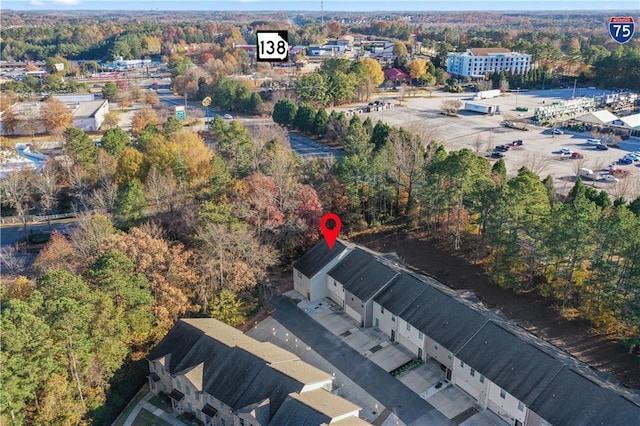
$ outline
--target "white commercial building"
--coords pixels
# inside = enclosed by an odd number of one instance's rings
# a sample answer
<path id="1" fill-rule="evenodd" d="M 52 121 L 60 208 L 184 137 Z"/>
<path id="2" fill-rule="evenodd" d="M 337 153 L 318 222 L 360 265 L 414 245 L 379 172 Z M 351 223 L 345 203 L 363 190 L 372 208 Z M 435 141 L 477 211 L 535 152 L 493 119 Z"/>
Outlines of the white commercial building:
<path id="1" fill-rule="evenodd" d="M 481 78 L 491 73 L 504 71 L 508 73 L 519 74 L 526 73 L 531 67 L 531 55 L 512 52 L 504 48 L 472 48 L 463 53 L 449 53 L 447 60 L 447 72 L 453 75 L 464 77 L 470 77 Z"/>

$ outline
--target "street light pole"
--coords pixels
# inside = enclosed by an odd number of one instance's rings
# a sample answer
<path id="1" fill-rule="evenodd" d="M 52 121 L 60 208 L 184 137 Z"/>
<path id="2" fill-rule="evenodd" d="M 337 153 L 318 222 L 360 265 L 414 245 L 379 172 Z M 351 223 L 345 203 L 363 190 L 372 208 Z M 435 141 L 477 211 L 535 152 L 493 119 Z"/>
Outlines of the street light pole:
<path id="1" fill-rule="evenodd" d="M 515 107 L 517 111 L 518 104 L 518 100 L 519 90 L 520 89 L 518 86 L 516 94 Z"/>
<path id="2" fill-rule="evenodd" d="M 575 97 L 575 93 L 576 89 L 577 79 L 574 79 L 574 86 L 573 88 L 572 99 L 576 98 Z"/>

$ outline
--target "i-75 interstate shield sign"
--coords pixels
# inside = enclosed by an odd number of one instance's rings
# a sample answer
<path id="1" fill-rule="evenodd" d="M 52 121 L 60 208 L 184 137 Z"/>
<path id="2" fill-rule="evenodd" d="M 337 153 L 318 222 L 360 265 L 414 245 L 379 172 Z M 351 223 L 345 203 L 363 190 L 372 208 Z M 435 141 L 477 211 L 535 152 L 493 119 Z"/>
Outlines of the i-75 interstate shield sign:
<path id="1" fill-rule="evenodd" d="M 635 23 L 632 17 L 611 17 L 609 24 L 609 31 L 612 38 L 617 42 L 622 44 L 628 42 L 633 36 L 635 28 Z"/>

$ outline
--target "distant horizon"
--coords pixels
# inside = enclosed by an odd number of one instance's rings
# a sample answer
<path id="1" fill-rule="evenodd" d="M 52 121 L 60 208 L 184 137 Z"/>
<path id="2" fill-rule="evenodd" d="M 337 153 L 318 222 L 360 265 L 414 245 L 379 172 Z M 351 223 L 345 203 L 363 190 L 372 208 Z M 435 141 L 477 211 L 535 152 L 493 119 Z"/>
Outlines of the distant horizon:
<path id="1" fill-rule="evenodd" d="M 355 0 L 347 1 L 325 0 L 323 5 L 325 13 L 346 12 L 480 12 L 606 12 L 626 11 L 634 13 L 637 20 L 640 10 L 638 0 L 601 1 L 591 0 L 542 0 L 533 2 L 528 0 L 491 0 L 437 1 L 401 0 L 396 2 L 377 0 Z M 261 12 L 320 12 L 321 1 L 278 0 L 274 1 L 260 0 L 235 0 L 213 1 L 191 0 L 184 1 L 168 0 L 153 1 L 141 0 L 134 2 L 126 0 L 113 0 L 108 3 L 111 7 L 105 9 L 105 2 L 100 0 L 4 0 L 0 9 L 24 12 L 35 11 L 62 11 L 66 12 L 79 11 L 162 11 Z"/>

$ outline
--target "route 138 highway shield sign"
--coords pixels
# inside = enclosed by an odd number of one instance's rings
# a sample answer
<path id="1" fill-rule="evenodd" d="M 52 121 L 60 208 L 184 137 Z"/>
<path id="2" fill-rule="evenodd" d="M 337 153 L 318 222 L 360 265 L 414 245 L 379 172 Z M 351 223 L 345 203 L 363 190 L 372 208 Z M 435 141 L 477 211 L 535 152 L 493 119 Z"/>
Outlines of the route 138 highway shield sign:
<path id="1" fill-rule="evenodd" d="M 612 38 L 617 42 L 622 44 L 630 41 L 634 34 L 635 27 L 635 23 L 632 17 L 611 17 L 609 23 L 609 31 Z"/>

